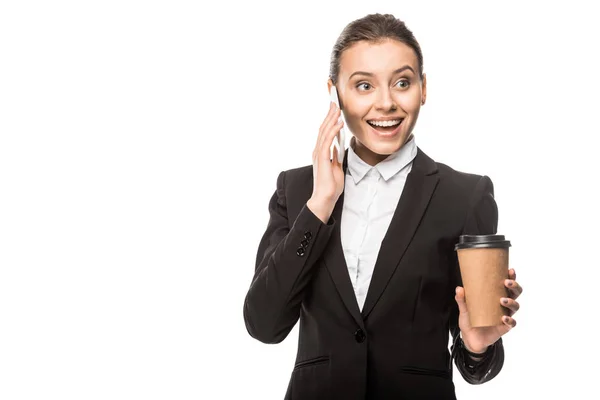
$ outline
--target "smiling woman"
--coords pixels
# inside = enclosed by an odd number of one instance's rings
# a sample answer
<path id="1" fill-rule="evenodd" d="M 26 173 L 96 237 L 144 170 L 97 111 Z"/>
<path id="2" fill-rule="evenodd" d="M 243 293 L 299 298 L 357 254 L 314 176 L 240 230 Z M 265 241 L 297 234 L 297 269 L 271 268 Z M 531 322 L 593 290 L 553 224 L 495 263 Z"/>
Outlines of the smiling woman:
<path id="1" fill-rule="evenodd" d="M 504 351 L 501 337 L 517 324 L 512 315 L 520 308 L 516 300 L 522 291 L 513 269 L 506 271 L 507 298 L 497 298 L 508 314 L 491 327 L 472 327 L 469 321 L 459 265 L 454 247 L 462 234 L 483 235 L 497 233 L 498 213 L 492 182 L 488 176 L 457 171 L 430 158 L 417 145 L 413 132 L 427 91 L 421 50 L 411 31 L 393 15 L 373 14 L 352 22 L 344 29 L 333 48 L 327 90 L 337 87 L 340 109 L 332 103 L 318 134 L 311 165 L 280 172 L 269 206 L 270 219 L 259 245 L 253 279 L 242 308 L 248 334 L 265 344 L 282 342 L 300 320 L 298 353 L 285 399 L 347 399 L 413 398 L 442 400 L 456 398 L 452 379 L 453 361 L 467 382 L 479 385 L 494 378 L 503 367 Z M 330 159 L 330 147 L 343 125 L 341 109 L 353 138 L 341 161 L 335 151 Z"/>
<path id="2" fill-rule="evenodd" d="M 403 22 L 390 15 L 373 15 L 353 22 L 344 29 L 334 46 L 330 63 L 330 76 L 328 87 L 335 86 L 347 105 L 344 109 L 344 116 L 356 139 L 354 148 L 358 156 L 369 164 L 374 165 L 398 149 L 406 142 L 416 123 L 421 105 L 425 105 L 426 93 L 426 77 L 423 73 L 423 58 L 420 46 L 412 33 Z"/>
<path id="3" fill-rule="evenodd" d="M 374 42 L 363 40 L 350 43 L 333 64 L 329 86 L 336 85 L 340 97 L 345 105 L 344 114 L 349 129 L 356 138 L 356 145 L 354 149 L 359 157 L 369 164 L 374 165 L 398 149 L 406 142 L 416 123 L 421 105 L 425 103 L 426 89 L 426 77 L 421 74 L 420 58 L 412 47 L 396 39 L 386 38 Z"/>

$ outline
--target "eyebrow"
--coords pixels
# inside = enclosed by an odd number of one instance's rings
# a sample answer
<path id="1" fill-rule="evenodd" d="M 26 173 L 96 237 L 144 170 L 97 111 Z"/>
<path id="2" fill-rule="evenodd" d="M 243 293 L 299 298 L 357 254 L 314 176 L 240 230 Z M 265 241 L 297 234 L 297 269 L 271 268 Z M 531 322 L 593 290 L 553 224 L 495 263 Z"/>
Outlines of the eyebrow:
<path id="1" fill-rule="evenodd" d="M 397 69 L 392 73 L 395 74 L 396 74 L 401 72 L 405 70 L 409 70 L 413 72 L 413 74 L 415 74 L 414 70 L 408 65 L 406 65 L 402 67 Z M 363 75 L 372 77 L 375 74 L 368 72 L 361 71 L 357 71 L 353 73 L 349 78 L 350 79 L 355 75 Z"/>

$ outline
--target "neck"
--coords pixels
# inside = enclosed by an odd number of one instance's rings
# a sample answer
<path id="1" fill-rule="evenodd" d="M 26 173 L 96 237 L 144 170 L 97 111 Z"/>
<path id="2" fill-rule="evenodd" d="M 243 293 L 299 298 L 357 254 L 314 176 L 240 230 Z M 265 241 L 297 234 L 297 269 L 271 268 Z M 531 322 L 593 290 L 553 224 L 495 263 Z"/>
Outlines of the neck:
<path id="1" fill-rule="evenodd" d="M 350 142 L 350 145 L 356 154 L 366 163 L 373 166 L 386 159 L 389 155 L 385 155 L 379 154 L 373 152 L 361 143 L 357 141 L 355 136 L 353 136 Z M 400 148 L 410 141 L 413 137 L 413 134 L 411 133 L 405 142 Z"/>

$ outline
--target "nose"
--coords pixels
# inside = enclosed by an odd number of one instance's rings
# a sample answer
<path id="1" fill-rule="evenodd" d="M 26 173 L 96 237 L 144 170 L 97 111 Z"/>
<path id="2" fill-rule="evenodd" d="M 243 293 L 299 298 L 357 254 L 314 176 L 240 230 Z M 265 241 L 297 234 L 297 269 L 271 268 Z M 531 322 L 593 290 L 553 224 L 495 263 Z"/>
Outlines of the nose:
<path id="1" fill-rule="evenodd" d="M 385 111 L 390 110 L 396 108 L 396 106 L 390 90 L 386 88 L 381 88 L 378 92 L 375 105 L 376 109 Z"/>

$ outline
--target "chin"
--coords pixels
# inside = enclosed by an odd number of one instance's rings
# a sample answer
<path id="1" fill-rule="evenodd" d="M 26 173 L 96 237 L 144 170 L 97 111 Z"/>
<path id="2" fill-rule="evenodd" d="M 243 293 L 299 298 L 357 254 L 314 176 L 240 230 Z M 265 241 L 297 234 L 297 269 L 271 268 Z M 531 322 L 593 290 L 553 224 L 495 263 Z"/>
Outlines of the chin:
<path id="1" fill-rule="evenodd" d="M 402 137 L 392 141 L 375 140 L 371 140 L 366 143 L 361 141 L 365 146 L 374 153 L 381 155 L 389 155 L 399 150 L 404 144 L 407 138 Z"/>

